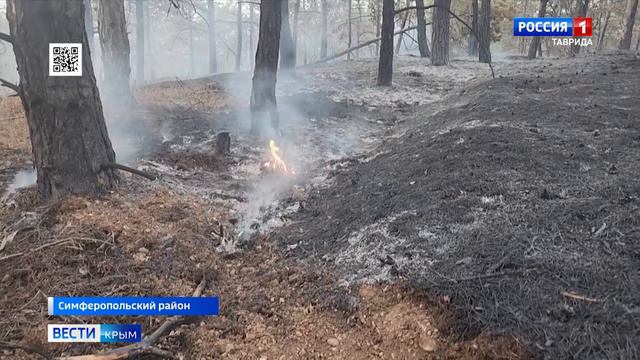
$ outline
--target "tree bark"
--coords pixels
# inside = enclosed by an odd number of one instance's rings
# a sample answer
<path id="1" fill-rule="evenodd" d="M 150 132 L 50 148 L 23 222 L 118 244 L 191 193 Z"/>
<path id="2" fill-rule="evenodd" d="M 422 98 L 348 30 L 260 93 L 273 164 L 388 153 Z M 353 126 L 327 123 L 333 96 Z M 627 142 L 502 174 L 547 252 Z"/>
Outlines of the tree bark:
<path id="1" fill-rule="evenodd" d="M 575 17 L 585 17 L 588 11 L 589 5 L 589 0 L 577 0 L 576 3 Z M 572 45 L 570 51 L 570 55 L 574 56 L 578 54 L 579 54 L 581 46 L 577 45 Z"/>
<path id="2" fill-rule="evenodd" d="M 533 59 L 535 58 L 538 51 L 538 49 L 541 45 L 541 37 L 535 36 L 531 39 L 531 43 L 528 52 L 528 56 L 527 54 L 528 59 Z M 548 0 L 540 0 L 540 5 L 538 14 L 538 18 L 542 18 L 545 17 Z"/>
<path id="3" fill-rule="evenodd" d="M 428 43 L 426 32 L 426 24 L 424 6 L 424 0 L 416 0 L 416 4 L 417 8 L 416 10 L 417 20 L 417 30 L 418 44 L 419 50 L 421 57 L 430 57 L 431 55 Z"/>
<path id="4" fill-rule="evenodd" d="M 300 4 L 300 0 L 295 0 L 294 6 L 293 21 L 293 28 L 292 32 L 293 38 L 293 44 L 297 54 L 298 33 L 299 18 Z"/>
<path id="5" fill-rule="evenodd" d="M 490 50 L 491 40 L 491 0 L 482 0 L 481 3 L 479 17 L 478 21 L 479 49 L 479 62 L 484 63 L 491 63 L 491 54 Z"/>
<path id="6" fill-rule="evenodd" d="M 144 0 L 136 0 L 135 6 L 136 10 L 136 86 L 144 86 L 145 70 L 145 57 L 144 53 L 145 35 L 144 23 L 145 19 L 144 8 Z"/>
<path id="7" fill-rule="evenodd" d="M 285 0 L 273 0 L 260 2 L 260 25 L 252 86 L 250 103 L 251 119 L 251 134 L 260 134 L 262 125 L 260 121 L 260 114 L 267 112 L 270 114 L 272 127 L 277 133 L 279 130 L 279 118 L 275 93 L 280 43 L 280 37 L 281 15 L 282 6 L 280 2 Z"/>
<path id="8" fill-rule="evenodd" d="M 89 51 L 84 20 L 84 7 L 82 1 L 72 0 L 42 1 L 20 0 L 8 0 L 7 15 L 12 33 L 16 40 L 13 46 L 21 85 L 20 96 L 26 113 L 37 174 L 37 188 L 40 196 L 45 199 L 57 199 L 70 194 L 82 195 L 100 193 L 115 186 L 119 176 L 112 170 L 102 170 L 101 165 L 115 162 L 115 154 L 108 136 Z M 48 70 L 48 44 L 57 43 L 82 43 L 82 76 L 72 77 L 50 77 Z"/>
<path id="9" fill-rule="evenodd" d="M 102 101 L 117 104 L 122 104 L 129 105 L 132 101 L 132 96 L 130 86 L 130 47 L 126 28 L 125 15 L 124 0 L 99 0 L 98 13 L 98 26 L 101 44 L 104 78 L 102 96 Z"/>
<path id="10" fill-rule="evenodd" d="M 242 0 L 237 0 L 237 17 L 236 21 L 237 25 L 237 29 L 236 30 L 237 34 L 235 66 L 235 71 L 237 72 L 241 70 L 242 54 L 243 31 L 242 24 Z"/>
<path id="11" fill-rule="evenodd" d="M 378 73 L 377 86 L 391 86 L 392 82 L 393 64 L 393 44 L 394 22 L 394 0 L 383 0 L 382 23 L 382 30 Z"/>
<path id="12" fill-rule="evenodd" d="M 626 8 L 624 25 L 623 30 L 623 35 L 620 41 L 619 46 L 619 50 L 630 50 L 631 46 L 633 30 L 634 25 L 639 1 L 637 0 L 628 0 L 627 8 Z"/>
<path id="13" fill-rule="evenodd" d="M 215 5 L 214 0 L 207 0 L 207 12 L 208 34 L 209 65 L 209 72 L 213 74 L 218 72 L 217 65 L 217 55 L 216 32 L 216 22 Z"/>
<path id="14" fill-rule="evenodd" d="M 449 61 L 450 13 L 441 8 L 450 9 L 451 0 L 434 0 L 434 4 L 439 7 L 433 8 L 432 33 L 432 52 L 431 61 L 432 65 L 437 66 L 446 65 Z"/>
<path id="15" fill-rule="evenodd" d="M 468 56 L 479 56 L 479 47 L 478 40 L 472 32 L 470 32 L 468 42 Z M 479 9 L 478 0 L 471 0 L 472 10 L 472 17 L 471 26 L 473 30 L 477 35 L 478 32 L 478 23 Z"/>
<path id="16" fill-rule="evenodd" d="M 91 53 L 95 51 L 93 22 L 93 17 L 92 0 L 84 0 L 85 18 L 85 30 L 87 34 L 88 39 L 88 43 Z"/>
<path id="17" fill-rule="evenodd" d="M 327 0 L 321 0 L 321 30 L 320 53 L 320 58 L 324 58 L 327 57 L 328 45 L 327 33 L 328 31 L 327 26 L 328 28 L 328 9 Z"/>
<path id="18" fill-rule="evenodd" d="M 281 16 L 280 53 L 280 65 L 283 70 L 288 71 L 293 70 L 296 65 L 296 53 L 289 23 L 289 0 L 281 0 L 282 7 L 281 12 Z"/>

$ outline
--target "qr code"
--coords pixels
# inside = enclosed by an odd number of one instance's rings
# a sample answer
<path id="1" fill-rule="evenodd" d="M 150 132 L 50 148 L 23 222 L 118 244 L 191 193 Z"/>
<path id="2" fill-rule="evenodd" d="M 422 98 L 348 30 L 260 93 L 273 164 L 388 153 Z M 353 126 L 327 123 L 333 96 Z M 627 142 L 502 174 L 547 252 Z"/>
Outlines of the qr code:
<path id="1" fill-rule="evenodd" d="M 82 43 L 49 43 L 49 76 L 82 76 Z"/>

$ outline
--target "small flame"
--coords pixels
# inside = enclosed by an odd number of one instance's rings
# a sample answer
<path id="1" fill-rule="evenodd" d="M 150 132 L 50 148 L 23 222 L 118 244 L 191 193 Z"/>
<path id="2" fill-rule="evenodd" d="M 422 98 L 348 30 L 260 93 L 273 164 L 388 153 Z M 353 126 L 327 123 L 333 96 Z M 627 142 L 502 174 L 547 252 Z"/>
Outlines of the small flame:
<path id="1" fill-rule="evenodd" d="M 289 174 L 295 174 L 294 172 L 289 170 L 285 162 L 282 158 L 280 149 L 274 140 L 269 140 L 270 156 L 270 160 L 264 164 L 265 167 L 270 169 L 280 171 Z"/>

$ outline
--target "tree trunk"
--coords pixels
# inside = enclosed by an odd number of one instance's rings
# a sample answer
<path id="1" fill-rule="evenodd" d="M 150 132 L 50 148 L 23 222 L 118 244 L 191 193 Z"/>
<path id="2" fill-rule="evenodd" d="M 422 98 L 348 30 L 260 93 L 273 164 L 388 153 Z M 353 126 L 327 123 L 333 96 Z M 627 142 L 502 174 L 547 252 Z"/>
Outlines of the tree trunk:
<path id="1" fill-rule="evenodd" d="M 213 74 L 218 72 L 217 65 L 217 56 L 216 33 L 216 24 L 215 5 L 214 0 L 207 0 L 207 12 L 208 34 L 209 65 L 209 72 Z"/>
<path id="2" fill-rule="evenodd" d="M 445 9 L 450 9 L 451 0 L 434 0 L 434 4 L 439 7 L 434 7 L 433 11 L 432 30 L 432 52 L 431 61 L 432 65 L 437 66 L 446 65 L 449 61 L 449 59 L 450 15 Z"/>
<path id="3" fill-rule="evenodd" d="M 417 8 L 416 10 L 417 20 L 417 32 L 418 44 L 419 50 L 421 57 L 431 57 L 430 50 L 428 44 L 426 32 L 426 24 L 424 6 L 424 0 L 416 0 L 416 4 Z"/>
<path id="4" fill-rule="evenodd" d="M 639 1 L 637 0 L 628 0 L 627 8 L 626 8 L 624 25 L 623 30 L 623 35 L 620 41 L 619 46 L 619 50 L 630 50 L 631 46 L 633 29 L 637 10 Z"/>
<path id="5" fill-rule="evenodd" d="M 352 0 L 348 0 L 347 4 L 348 6 L 348 41 L 347 48 L 350 48 L 352 45 Z M 347 56 L 347 60 L 351 60 L 351 54 L 350 52 Z"/>
<path id="6" fill-rule="evenodd" d="M 538 53 L 538 49 L 541 45 L 541 37 L 538 36 L 534 36 L 531 41 L 531 43 L 528 52 L 528 59 L 534 59 L 536 56 L 537 51 Z M 540 0 L 540 5 L 538 14 L 538 18 L 544 18 L 546 14 L 546 9 L 548 2 L 548 0 Z"/>
<path id="7" fill-rule="evenodd" d="M 37 175 L 37 188 L 40 196 L 45 199 L 57 199 L 70 194 L 83 195 L 100 193 L 115 186 L 119 176 L 112 170 L 102 170 L 102 164 L 115 163 L 115 155 L 108 137 L 90 55 L 84 22 L 84 9 L 82 1 L 70 0 L 42 1 L 20 0 L 8 0 L 7 5 L 7 16 L 12 34 L 15 38 L 14 48 L 21 87 L 19 94 L 26 112 Z M 82 76 L 66 77 L 48 76 L 48 43 L 82 43 Z"/>
<path id="8" fill-rule="evenodd" d="M 300 6 L 300 0 L 295 0 L 294 6 L 293 21 L 293 31 L 292 29 L 293 37 L 293 43 L 297 54 L 298 33 L 299 18 Z"/>
<path id="9" fill-rule="evenodd" d="M 152 17 L 151 9 L 149 5 L 151 1 L 144 1 L 145 7 L 145 13 L 147 14 L 145 24 L 145 58 L 151 60 L 146 62 L 146 68 L 149 69 L 148 74 L 148 79 L 152 80 L 155 79 L 154 64 L 152 57 L 152 40 L 151 35 Z"/>
<path id="10" fill-rule="evenodd" d="M 470 31 L 468 42 L 468 55 L 474 57 L 479 55 L 479 47 L 478 40 L 474 34 Z M 472 16 L 471 26 L 474 31 L 477 35 L 479 30 L 478 27 L 478 21 L 479 11 L 478 0 L 472 0 L 471 2 L 472 8 L 472 12 L 471 16 Z"/>
<path id="11" fill-rule="evenodd" d="M 92 0 L 84 0 L 85 18 L 85 30 L 87 34 L 88 39 L 88 43 L 91 53 L 95 52 L 94 35 L 93 21 L 93 17 Z"/>
<path id="12" fill-rule="evenodd" d="M 249 52 L 250 64 L 250 68 L 253 68 L 255 64 L 254 65 L 255 60 L 254 55 L 254 49 L 255 29 L 254 24 L 255 12 L 254 8 L 255 4 L 250 4 L 250 11 L 249 44 Z"/>
<path id="13" fill-rule="evenodd" d="M 196 76 L 195 71 L 195 53 L 194 36 L 193 19 L 189 19 L 188 27 L 189 45 L 189 78 L 193 78 Z"/>
<path id="14" fill-rule="evenodd" d="M 259 115 L 267 112 L 270 114 L 272 127 L 277 133 L 279 130 L 279 119 L 275 92 L 280 42 L 281 13 L 282 7 L 280 2 L 285 0 L 273 0 L 260 2 L 260 24 L 251 95 L 250 103 L 251 119 L 251 130 L 252 134 L 257 134 L 261 132 L 262 125 Z"/>
<path id="15" fill-rule="evenodd" d="M 589 0 L 577 0 L 576 3 L 575 17 L 586 17 L 586 15 L 588 11 L 589 4 Z M 578 54 L 579 54 L 581 46 L 577 45 L 572 45 L 570 51 L 570 55 L 574 56 Z"/>
<path id="16" fill-rule="evenodd" d="M 130 86 L 130 47 L 126 28 L 125 15 L 124 0 L 99 0 L 98 13 L 98 26 L 101 44 L 102 56 L 103 60 L 104 78 L 102 96 L 102 101 L 117 104 L 129 104 L 133 101 Z"/>
<path id="17" fill-rule="evenodd" d="M 404 33 L 401 33 L 398 37 L 396 44 L 395 50 L 395 54 L 398 55 L 400 51 L 400 49 L 402 42 Z M 401 30 L 405 28 L 407 24 L 407 23 L 410 13 L 409 11 L 405 11 L 403 15 L 401 26 Z M 410 7 L 410 0 L 406 0 L 406 4 L 405 5 L 406 7 Z M 351 44 L 349 44 L 349 47 L 351 47 Z"/>
<path id="18" fill-rule="evenodd" d="M 383 5 L 382 7 L 383 1 L 384 0 L 376 0 L 375 10 L 376 12 L 375 21 L 376 19 L 376 38 L 381 37 L 381 28 Z M 379 53 L 380 49 L 380 44 L 376 42 L 376 53 Z"/>
<path id="19" fill-rule="evenodd" d="M 383 0 L 382 25 L 382 30 L 379 63 L 377 86 L 391 86 L 392 82 L 393 64 L 393 44 L 394 22 L 394 0 Z"/>
<path id="20" fill-rule="evenodd" d="M 611 13 L 610 9 L 607 13 L 603 27 L 598 38 L 597 49 L 598 52 L 602 51 L 604 45 L 604 41 L 608 27 L 612 11 Z"/>
<path id="21" fill-rule="evenodd" d="M 293 70 L 296 65 L 296 54 L 293 39 L 290 28 L 289 17 L 289 5 L 288 7 L 289 0 L 281 0 L 282 7 L 281 12 L 280 57 L 280 65 L 282 69 L 286 71 Z"/>
<path id="22" fill-rule="evenodd" d="M 144 67 L 145 63 L 144 50 L 145 37 L 144 26 L 144 0 L 136 0 L 135 6 L 136 8 L 136 86 L 144 86 L 144 76 L 145 72 Z"/>
<path id="23" fill-rule="evenodd" d="M 237 20 L 236 18 L 237 25 L 237 36 L 235 66 L 235 70 L 236 72 L 240 71 L 241 67 L 242 53 L 243 32 L 242 23 L 242 0 L 237 0 Z"/>
<path id="24" fill-rule="evenodd" d="M 491 40 L 491 0 L 482 0 L 480 8 L 478 23 L 479 49 L 479 62 L 484 63 L 491 63 L 491 54 L 490 50 Z"/>
<path id="25" fill-rule="evenodd" d="M 328 29 L 327 30 L 328 24 L 328 9 L 327 0 L 321 0 L 321 33 L 320 54 L 320 58 L 324 58 L 327 57 L 328 43 L 327 35 Z"/>

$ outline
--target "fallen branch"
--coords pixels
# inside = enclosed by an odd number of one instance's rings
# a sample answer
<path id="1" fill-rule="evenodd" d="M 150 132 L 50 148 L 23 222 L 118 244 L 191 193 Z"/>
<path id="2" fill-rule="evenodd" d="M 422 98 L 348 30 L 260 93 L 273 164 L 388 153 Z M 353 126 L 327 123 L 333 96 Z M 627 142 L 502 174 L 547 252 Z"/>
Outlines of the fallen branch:
<path id="1" fill-rule="evenodd" d="M 48 360 L 52 358 L 43 350 L 34 347 L 23 345 L 6 342 L 0 342 L 0 349 L 10 349 L 14 350 L 16 349 L 31 353 L 37 354 L 41 356 L 43 358 Z"/>
<path id="2" fill-rule="evenodd" d="M 579 300 L 591 303 L 601 303 L 602 301 L 603 300 L 592 298 L 570 292 L 561 292 L 562 296 L 576 300 Z"/>
<path id="3" fill-rule="evenodd" d="M 322 63 L 330 61 L 343 56 L 354 51 L 359 49 L 373 44 L 382 40 L 381 36 L 380 38 L 373 39 L 360 44 L 354 47 L 345 50 L 338 53 L 319 60 L 315 63 Z M 409 31 L 417 29 L 417 26 L 413 26 L 396 32 L 395 31 L 394 36 L 402 34 Z M 429 25 L 430 23 L 426 24 Z"/>
<path id="4" fill-rule="evenodd" d="M 170 352 L 159 349 L 153 345 L 163 336 L 169 333 L 178 326 L 193 320 L 195 318 L 179 317 L 173 317 L 168 319 L 156 330 L 152 334 L 145 338 L 142 342 L 133 344 L 96 354 L 64 357 L 59 357 L 55 360 L 119 360 L 128 359 L 135 356 L 145 354 L 151 354 L 160 356 L 163 358 L 176 359 Z M 193 293 L 192 297 L 200 297 L 206 285 L 206 279 L 204 275 L 201 281 Z"/>
<path id="5" fill-rule="evenodd" d="M 19 93 L 20 89 L 18 85 L 15 84 L 4 79 L 0 78 L 0 86 L 6 87 L 16 92 L 17 93 Z"/>
<path id="6" fill-rule="evenodd" d="M 455 283 L 467 281 L 470 281 L 489 278 L 499 277 L 512 275 L 516 275 L 520 274 L 524 272 L 524 270 L 520 270 L 516 271 L 504 272 L 497 273 L 480 275 L 460 278 L 454 279 L 450 279 Z"/>
<path id="7" fill-rule="evenodd" d="M 153 181 L 153 180 L 157 180 L 158 177 L 152 174 L 136 169 L 123 165 L 115 163 L 108 163 L 110 164 L 105 164 L 101 165 L 101 169 L 103 170 L 108 169 L 116 169 L 132 173 L 146 178 Z"/>
<path id="8" fill-rule="evenodd" d="M 0 40 L 3 40 L 12 44 L 14 43 L 14 36 L 11 35 L 3 32 L 0 32 Z"/>
<path id="9" fill-rule="evenodd" d="M 36 252 L 43 249 L 57 245 L 65 243 L 74 240 L 69 238 L 67 238 L 60 240 L 51 242 L 38 247 L 29 251 L 15 253 L 15 254 L 8 255 L 0 258 L 0 262 L 6 260 L 17 257 Z"/>

